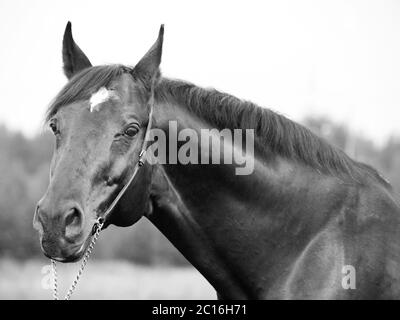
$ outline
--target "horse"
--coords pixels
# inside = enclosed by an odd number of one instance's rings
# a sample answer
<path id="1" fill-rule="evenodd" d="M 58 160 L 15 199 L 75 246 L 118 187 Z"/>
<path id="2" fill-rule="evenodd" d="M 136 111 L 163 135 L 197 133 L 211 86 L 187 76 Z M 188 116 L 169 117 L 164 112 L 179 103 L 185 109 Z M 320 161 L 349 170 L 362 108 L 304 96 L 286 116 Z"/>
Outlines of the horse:
<path id="1" fill-rule="evenodd" d="M 160 28 L 157 40 L 134 67 L 118 64 L 94 66 L 73 39 L 69 21 L 63 39 L 63 69 L 68 81 L 51 103 L 46 114 L 46 120 L 55 136 L 55 147 L 50 169 L 50 181 L 46 192 L 37 205 L 34 216 L 34 228 L 38 230 L 42 249 L 46 256 L 59 262 L 72 262 L 81 259 L 90 242 L 93 226 L 114 200 L 115 205 L 105 220 L 103 228 L 113 225 L 124 228 L 133 225 L 140 219 L 145 217 L 158 228 L 214 288 L 219 299 L 394 299 L 400 297 L 400 211 L 397 196 L 387 181 L 372 167 L 354 160 L 303 126 L 271 110 L 214 89 L 205 89 L 185 81 L 163 77 L 160 72 L 164 27 Z M 237 130 L 251 130 L 254 135 L 251 174 L 237 174 L 239 163 L 182 163 L 178 161 L 152 162 L 150 156 L 137 168 L 143 154 L 143 144 L 148 150 L 153 144 L 144 144 L 149 127 L 165 134 L 168 141 L 166 152 L 171 156 L 172 134 L 168 129 L 171 122 L 175 122 L 179 133 L 187 129 L 199 135 L 203 129 L 216 129 L 231 133 Z M 224 145 L 234 153 L 242 153 L 251 143 L 243 137 L 235 145 L 215 134 L 221 145 L 211 150 L 217 152 Z M 202 148 L 195 146 L 195 159 L 208 159 L 212 156 Z"/>

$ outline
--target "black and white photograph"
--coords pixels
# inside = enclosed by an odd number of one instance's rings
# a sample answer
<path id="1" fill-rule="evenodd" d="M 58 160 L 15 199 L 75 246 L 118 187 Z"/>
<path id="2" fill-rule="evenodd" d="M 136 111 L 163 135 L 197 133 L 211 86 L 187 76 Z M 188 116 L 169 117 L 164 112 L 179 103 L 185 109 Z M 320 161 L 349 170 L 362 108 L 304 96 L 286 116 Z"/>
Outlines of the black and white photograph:
<path id="1" fill-rule="evenodd" d="M 244 317 L 251 313 L 247 300 L 400 300 L 400 0 L 169 1 L 103 0 L 0 0 L 0 300 L 71 300 L 131 300 L 150 301 L 145 310 L 149 316 L 182 318 L 196 315 Z"/>

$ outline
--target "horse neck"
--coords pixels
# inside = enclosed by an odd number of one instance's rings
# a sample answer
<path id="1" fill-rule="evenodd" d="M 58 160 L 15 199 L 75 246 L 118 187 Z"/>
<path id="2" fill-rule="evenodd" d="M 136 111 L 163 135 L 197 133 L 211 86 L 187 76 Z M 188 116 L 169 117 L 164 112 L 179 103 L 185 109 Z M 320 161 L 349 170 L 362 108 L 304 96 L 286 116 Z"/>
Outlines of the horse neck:
<path id="1" fill-rule="evenodd" d="M 265 271 L 270 270 L 272 275 L 279 259 L 299 253 L 289 251 L 297 250 L 330 219 L 329 212 L 330 201 L 324 202 L 324 207 L 318 207 L 319 190 L 330 190 L 336 195 L 345 197 L 345 193 L 335 180 L 321 175 L 293 162 L 272 155 L 268 158 L 255 157 L 253 174 L 240 176 L 234 174 L 234 166 L 229 164 L 213 165 L 191 165 L 167 164 L 155 166 L 151 194 L 153 209 L 148 217 L 152 222 L 210 282 L 222 297 L 237 298 L 256 298 L 261 294 L 257 291 L 260 281 L 270 281 L 265 276 Z M 190 115 L 184 107 L 169 103 L 156 105 L 156 124 L 165 130 L 170 120 L 177 121 L 179 128 L 188 128 L 198 131 L 205 124 L 198 119 Z M 316 212 L 321 211 L 319 216 L 309 212 L 312 204 Z M 315 183 L 315 188 L 310 188 L 310 183 Z M 301 238 L 294 238 L 292 234 L 296 234 Z"/>
<path id="2" fill-rule="evenodd" d="M 197 221 L 195 213 L 189 209 L 177 190 L 175 189 L 162 166 L 155 166 L 153 169 L 153 178 L 151 190 L 151 200 L 152 208 L 146 216 L 172 243 L 185 257 L 209 282 L 216 290 L 219 296 L 233 298 L 242 299 L 248 297 L 244 289 L 236 278 L 235 274 L 231 272 L 228 263 L 220 253 L 214 243 L 201 221 Z"/>

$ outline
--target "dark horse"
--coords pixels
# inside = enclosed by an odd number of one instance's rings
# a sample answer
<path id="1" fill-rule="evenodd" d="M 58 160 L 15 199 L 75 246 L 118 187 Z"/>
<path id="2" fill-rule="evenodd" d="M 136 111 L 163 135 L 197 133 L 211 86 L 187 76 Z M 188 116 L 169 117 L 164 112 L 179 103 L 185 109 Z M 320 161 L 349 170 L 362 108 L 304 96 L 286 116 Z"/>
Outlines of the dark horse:
<path id="1" fill-rule="evenodd" d="M 147 160 L 105 223 L 124 227 L 132 225 L 145 215 L 206 278 L 216 290 L 219 298 L 244 299 L 369 299 L 400 298 L 400 212 L 398 203 L 390 186 L 373 168 L 353 160 L 305 128 L 272 111 L 215 90 L 201 88 L 186 82 L 162 78 L 159 68 L 162 53 L 163 27 L 157 40 L 143 58 L 133 68 L 121 65 L 92 66 L 88 58 L 72 39 L 70 22 L 64 35 L 63 46 L 64 71 L 69 81 L 49 107 L 47 118 L 56 140 L 48 190 L 38 204 L 33 224 L 39 232 L 42 248 L 46 256 L 62 262 L 76 261 L 81 258 L 87 246 L 96 216 L 107 208 L 129 179 L 136 164 L 147 126 L 150 102 L 154 107 L 152 127 L 170 135 L 169 123 L 176 120 L 179 130 L 188 129 L 198 133 L 206 127 L 221 130 L 254 129 L 254 170 L 249 175 L 237 175 L 234 170 L 239 164 L 188 164 L 176 163 L 150 164 Z M 198 148 L 198 157 L 210 157 Z"/>

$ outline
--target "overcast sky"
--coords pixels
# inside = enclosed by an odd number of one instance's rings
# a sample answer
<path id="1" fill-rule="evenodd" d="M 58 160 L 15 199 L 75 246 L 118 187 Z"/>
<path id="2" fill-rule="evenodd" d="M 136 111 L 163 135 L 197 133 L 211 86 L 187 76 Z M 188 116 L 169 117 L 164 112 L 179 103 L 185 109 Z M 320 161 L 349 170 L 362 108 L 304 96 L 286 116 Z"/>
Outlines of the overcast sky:
<path id="1" fill-rule="evenodd" d="M 134 65 L 154 41 L 161 23 L 165 23 L 165 37 L 162 68 L 163 75 L 187 80 L 206 87 L 213 87 L 273 109 L 295 120 L 299 120 L 308 115 L 326 115 L 335 120 L 347 123 L 353 131 L 365 134 L 379 143 L 394 133 L 400 136 L 400 1 L 350 1 L 242 1 L 118 1 L 74 1 L 70 0 L 32 1 L 0 0 L 0 122 L 12 129 L 19 129 L 30 135 L 40 132 L 44 112 L 49 102 L 66 82 L 61 70 L 61 41 L 66 22 L 72 20 L 74 38 L 94 64 L 119 63 Z"/>

